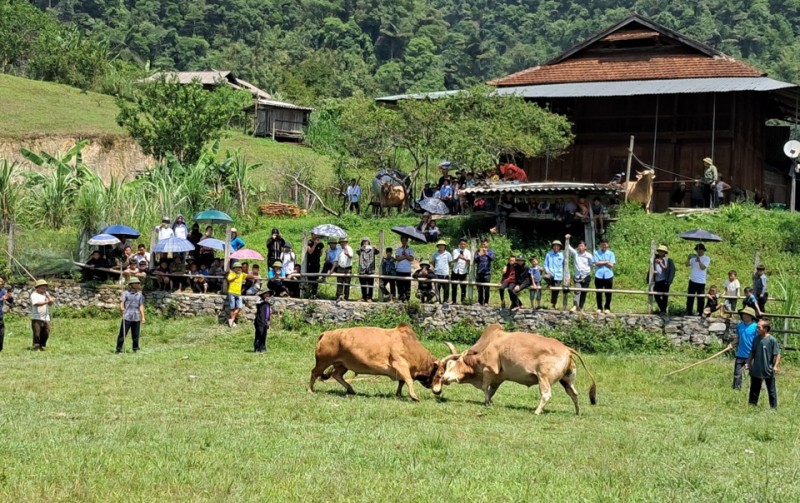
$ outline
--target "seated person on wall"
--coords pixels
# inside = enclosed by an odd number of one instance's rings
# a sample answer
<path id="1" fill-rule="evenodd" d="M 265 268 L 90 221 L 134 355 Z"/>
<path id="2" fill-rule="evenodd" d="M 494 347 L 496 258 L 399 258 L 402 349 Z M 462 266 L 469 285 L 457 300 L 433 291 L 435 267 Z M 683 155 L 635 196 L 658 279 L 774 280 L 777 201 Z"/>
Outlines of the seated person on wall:
<path id="1" fill-rule="evenodd" d="M 560 217 L 566 222 L 572 222 L 576 217 L 578 210 L 578 206 L 573 200 L 569 200 L 564 202 L 561 208 Z"/>
<path id="2" fill-rule="evenodd" d="M 602 203 L 600 197 L 595 197 L 592 204 L 591 209 L 596 229 L 600 234 L 604 234 L 604 229 L 605 207 Z"/>
<path id="3" fill-rule="evenodd" d="M 436 297 L 434 285 L 430 280 L 433 279 L 434 275 L 430 268 L 430 263 L 426 260 L 422 260 L 420 263 L 420 268 L 412 274 L 412 277 L 418 280 L 418 287 L 416 295 L 422 303 L 432 303 Z"/>
<path id="4" fill-rule="evenodd" d="M 188 275 L 191 286 L 192 291 L 196 293 L 208 293 L 208 283 L 205 275 L 201 272 L 196 263 L 192 263 L 189 267 Z"/>
<path id="5" fill-rule="evenodd" d="M 178 292 L 182 291 L 184 287 L 188 287 L 188 281 L 186 277 L 186 265 L 180 255 L 176 254 L 169 268 L 170 269 L 172 285 Z"/>
<path id="6" fill-rule="evenodd" d="M 544 201 L 539 202 L 537 206 L 537 208 L 538 214 L 543 215 L 547 215 L 551 213 L 551 205 L 550 201 L 546 200 L 542 200 Z"/>
<path id="7" fill-rule="evenodd" d="M 301 294 L 301 267 L 299 264 L 295 264 L 294 271 L 286 277 L 286 288 L 288 292 L 290 297 L 299 298 Z"/>
<path id="8" fill-rule="evenodd" d="M 130 262 L 128 267 L 122 270 L 122 275 L 126 284 L 127 284 L 131 277 L 134 277 L 139 271 L 139 266 L 133 262 Z"/>
<path id="9" fill-rule="evenodd" d="M 270 293 L 274 296 L 278 296 L 285 297 L 290 296 L 284 281 L 285 277 L 283 270 L 283 264 L 279 261 L 274 261 L 268 275 L 267 287 Z"/>
<path id="10" fill-rule="evenodd" d="M 86 266 L 83 270 L 83 276 L 85 281 L 105 281 L 108 277 L 108 273 L 101 271 L 95 271 L 96 268 L 106 268 L 106 261 L 102 258 L 99 251 L 94 251 L 86 262 Z"/>
<path id="11" fill-rule="evenodd" d="M 260 277 L 260 267 L 258 264 L 254 264 L 251 271 L 248 276 L 246 283 L 248 286 L 245 291 L 245 295 L 256 295 L 261 291 L 262 281 Z"/>
<path id="12" fill-rule="evenodd" d="M 163 259 L 153 273 L 157 288 L 160 290 L 170 290 L 172 286 L 172 280 L 169 275 L 170 274 L 169 267 L 169 262 Z"/>
<path id="13" fill-rule="evenodd" d="M 720 295 L 718 289 L 716 285 L 711 285 L 707 294 L 706 295 L 706 303 L 703 312 L 703 317 L 710 317 L 717 313 L 721 313 L 723 308 L 723 304 L 719 302 L 720 300 Z"/>
<path id="14" fill-rule="evenodd" d="M 588 219 L 590 214 L 589 206 L 587 202 L 585 197 L 582 196 L 578 198 L 576 217 L 582 219 Z"/>

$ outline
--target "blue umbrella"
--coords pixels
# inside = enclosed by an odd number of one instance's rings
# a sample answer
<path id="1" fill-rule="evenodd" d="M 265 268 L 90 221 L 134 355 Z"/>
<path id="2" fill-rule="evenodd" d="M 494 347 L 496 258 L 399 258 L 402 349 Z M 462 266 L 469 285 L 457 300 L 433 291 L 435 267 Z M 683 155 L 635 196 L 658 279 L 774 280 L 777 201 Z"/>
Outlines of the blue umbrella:
<path id="1" fill-rule="evenodd" d="M 225 251 L 225 242 L 221 240 L 213 238 L 205 238 L 198 242 L 198 246 L 202 246 L 208 248 L 221 251 Z"/>
<path id="2" fill-rule="evenodd" d="M 109 234 L 99 234 L 94 236 L 88 240 L 88 244 L 100 246 L 117 244 L 121 242 L 118 238 Z"/>
<path id="3" fill-rule="evenodd" d="M 695 229 L 683 233 L 677 236 L 683 239 L 691 241 L 712 242 L 721 242 L 722 238 L 715 234 L 705 230 L 701 229 Z"/>
<path id="4" fill-rule="evenodd" d="M 130 227 L 123 225 L 113 225 L 108 227 L 101 232 L 103 234 L 108 234 L 116 237 L 121 239 L 130 238 L 132 239 L 140 237 L 140 232 Z"/>
<path id="5" fill-rule="evenodd" d="M 218 210 L 208 210 L 197 213 L 193 218 L 192 221 L 213 224 L 226 224 L 234 222 L 230 216 L 223 212 Z"/>
<path id="6" fill-rule="evenodd" d="M 418 202 L 419 206 L 424 210 L 432 214 L 440 215 L 444 215 L 449 213 L 448 209 L 444 202 L 439 199 L 435 198 L 425 198 Z"/>
<path id="7" fill-rule="evenodd" d="M 317 226 L 310 231 L 313 234 L 324 237 L 335 238 L 340 238 L 347 237 L 347 233 L 341 228 L 335 225 L 331 224 L 324 224 Z"/>
<path id="8" fill-rule="evenodd" d="M 158 241 L 152 251 L 158 253 L 180 253 L 190 251 L 195 249 L 195 245 L 185 239 L 174 237 L 169 238 Z"/>

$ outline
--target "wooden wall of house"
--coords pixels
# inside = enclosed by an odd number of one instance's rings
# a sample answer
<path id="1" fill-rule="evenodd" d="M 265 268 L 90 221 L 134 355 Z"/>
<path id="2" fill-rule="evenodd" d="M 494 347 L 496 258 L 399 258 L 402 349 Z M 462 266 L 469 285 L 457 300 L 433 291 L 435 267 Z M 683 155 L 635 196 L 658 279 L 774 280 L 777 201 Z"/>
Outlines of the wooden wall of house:
<path id="1" fill-rule="evenodd" d="M 307 126 L 307 121 L 309 112 L 304 110 L 267 107 L 258 109 L 258 118 L 256 128 L 256 135 L 263 136 L 272 136 L 273 124 L 276 131 L 281 131 L 299 133 Z"/>
<path id="2" fill-rule="evenodd" d="M 627 152 L 631 134 L 635 137 L 634 154 L 644 163 L 658 166 L 654 189 L 654 210 L 661 211 L 668 207 L 670 194 L 676 185 L 672 180 L 676 177 L 691 186 L 693 177 L 701 177 L 704 170 L 703 158 L 712 157 L 720 172 L 731 185 L 738 185 L 750 191 L 764 191 L 765 94 L 757 93 L 720 93 L 715 96 L 710 94 L 656 96 L 564 100 L 550 104 L 553 111 L 567 114 L 574 125 L 575 142 L 564 155 L 555 159 L 538 158 L 525 160 L 523 164 L 531 181 L 568 181 L 604 183 L 610 181 L 613 175 L 626 170 Z M 632 176 L 642 165 L 633 160 Z"/>

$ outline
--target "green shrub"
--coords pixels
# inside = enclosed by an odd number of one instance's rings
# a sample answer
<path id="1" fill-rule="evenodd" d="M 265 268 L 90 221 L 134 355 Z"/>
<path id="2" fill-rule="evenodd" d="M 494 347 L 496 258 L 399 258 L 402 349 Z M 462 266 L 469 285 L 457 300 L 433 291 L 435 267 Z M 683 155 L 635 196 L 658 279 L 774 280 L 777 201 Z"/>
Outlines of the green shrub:
<path id="1" fill-rule="evenodd" d="M 625 326 L 622 322 L 618 321 L 612 325 L 599 325 L 584 321 L 571 324 L 566 331 L 549 331 L 544 334 L 558 339 L 579 352 L 602 353 L 659 353 L 674 350 L 672 343 L 660 333 Z"/>

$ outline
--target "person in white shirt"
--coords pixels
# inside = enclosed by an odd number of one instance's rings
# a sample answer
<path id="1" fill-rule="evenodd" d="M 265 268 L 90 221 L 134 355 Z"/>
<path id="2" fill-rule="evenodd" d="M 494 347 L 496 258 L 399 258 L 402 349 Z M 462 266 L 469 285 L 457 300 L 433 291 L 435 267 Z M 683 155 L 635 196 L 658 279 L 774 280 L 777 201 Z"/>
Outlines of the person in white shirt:
<path id="1" fill-rule="evenodd" d="M 570 241 L 571 235 L 567 234 L 565 237 L 568 252 L 572 255 L 575 275 L 574 282 L 575 286 L 579 288 L 589 288 L 591 280 L 591 270 L 593 263 L 593 255 L 587 251 L 585 241 L 580 241 L 577 249 L 571 247 Z M 574 304 L 570 312 L 583 311 L 587 294 L 587 291 L 574 291 Z"/>
<path id="2" fill-rule="evenodd" d="M 340 238 L 339 243 L 341 249 L 337 257 L 337 260 L 331 272 L 332 273 L 343 274 L 347 276 L 336 278 L 337 284 L 337 293 L 336 291 L 337 300 L 349 300 L 350 287 L 354 252 L 351 246 L 349 246 L 347 238 Z"/>
<path id="3" fill-rule="evenodd" d="M 433 272 L 435 279 L 446 280 L 449 278 L 450 270 L 450 265 L 453 261 L 453 256 L 450 252 L 446 250 L 447 243 L 443 240 L 439 240 L 436 244 L 438 249 L 433 255 L 432 260 L 434 268 Z M 443 304 L 449 302 L 449 285 L 446 283 L 438 283 L 434 286 L 437 290 L 439 299 Z"/>
<path id="4" fill-rule="evenodd" d="M 360 214 L 360 204 L 359 202 L 361 194 L 361 190 L 358 184 L 356 179 L 352 179 L 350 185 L 347 187 L 346 194 L 349 204 L 349 211 L 354 211 L 358 214 Z"/>
<path id="5" fill-rule="evenodd" d="M 176 218 L 172 226 L 174 237 L 188 240 L 189 236 L 189 230 L 186 224 L 185 219 L 183 215 L 179 214 Z"/>
<path id="6" fill-rule="evenodd" d="M 156 227 L 156 230 L 158 234 L 158 242 L 175 236 L 173 229 L 170 225 L 170 219 L 167 215 L 162 218 L 162 222 L 160 226 Z"/>
<path id="7" fill-rule="evenodd" d="M 701 317 L 705 306 L 705 287 L 708 270 L 711 260 L 705 253 L 706 249 L 703 243 L 699 243 L 695 248 L 696 254 L 690 254 L 687 259 L 686 265 L 691 268 L 688 287 L 688 294 L 686 308 L 686 314 L 690 317 L 693 313 L 695 298 L 692 294 L 700 294 L 697 298 L 697 315 Z"/>
<path id="8" fill-rule="evenodd" d="M 49 306 L 54 303 L 54 299 L 47 291 L 48 283 L 44 280 L 38 280 L 35 285 L 35 290 L 30 294 L 31 316 L 31 323 L 33 335 L 33 351 L 44 351 L 50 334 L 50 310 Z"/>
<path id="9" fill-rule="evenodd" d="M 725 311 L 737 312 L 738 297 L 741 295 L 741 286 L 737 277 L 737 273 L 734 269 L 728 272 L 728 278 L 724 281 L 723 286 L 725 290 L 725 298 L 724 303 Z"/>
<path id="10" fill-rule="evenodd" d="M 412 248 L 408 246 L 408 237 L 401 235 L 401 245 L 395 250 L 396 268 L 396 275 L 400 277 L 407 278 L 411 276 L 412 268 L 412 263 L 414 259 L 414 252 Z M 396 279 L 398 295 L 398 300 L 402 302 L 410 300 L 411 282 L 407 279 Z"/>
<path id="11" fill-rule="evenodd" d="M 282 269 L 283 273 L 287 276 L 295 272 L 296 255 L 292 249 L 292 245 L 289 243 L 285 243 L 281 254 L 279 259 L 282 263 Z"/>
<path id="12" fill-rule="evenodd" d="M 453 281 L 466 282 L 467 280 L 469 269 L 472 259 L 472 253 L 467 247 L 467 242 L 465 238 L 460 238 L 459 247 L 453 251 L 453 269 L 450 280 Z M 454 283 L 452 286 L 452 299 L 454 304 L 457 303 L 457 290 L 460 285 L 461 297 L 461 303 L 464 304 L 466 297 L 466 284 L 463 283 L 459 285 Z"/>

